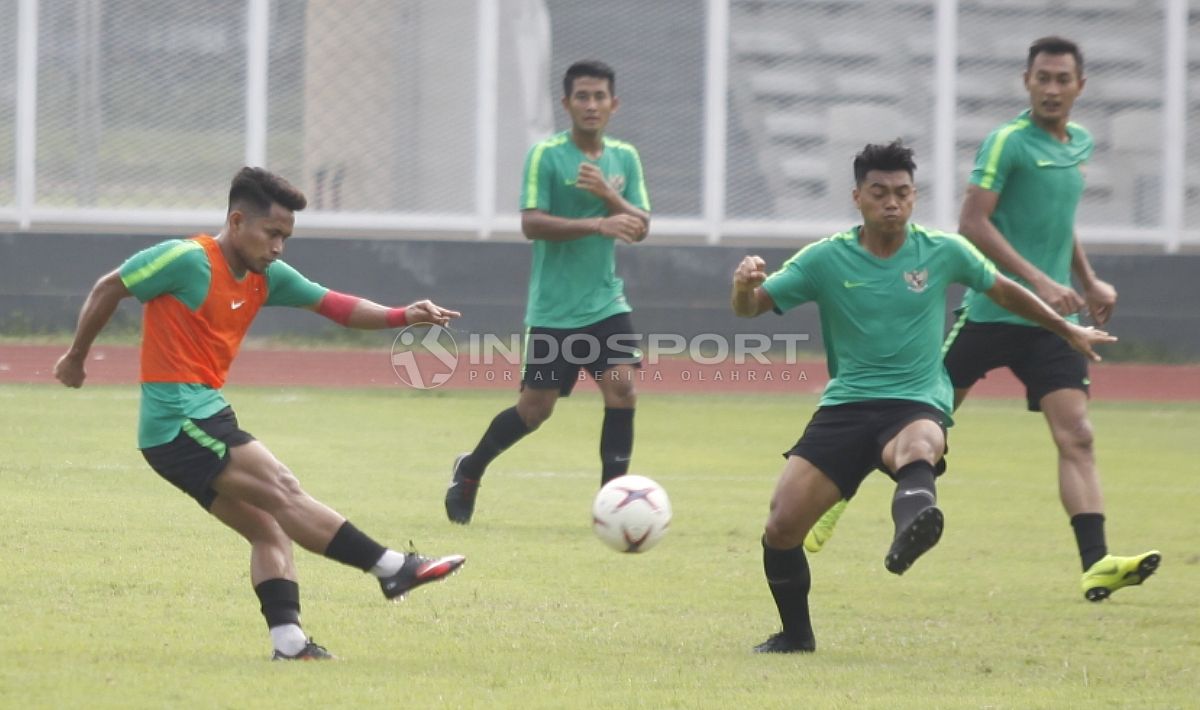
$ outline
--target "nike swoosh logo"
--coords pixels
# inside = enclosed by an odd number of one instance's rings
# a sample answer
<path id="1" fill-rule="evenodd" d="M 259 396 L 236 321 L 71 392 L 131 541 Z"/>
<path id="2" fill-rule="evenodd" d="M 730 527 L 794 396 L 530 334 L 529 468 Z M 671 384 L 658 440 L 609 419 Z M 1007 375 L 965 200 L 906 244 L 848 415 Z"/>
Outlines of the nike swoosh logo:
<path id="1" fill-rule="evenodd" d="M 1096 570 L 1095 575 L 1102 576 L 1114 575 L 1114 574 L 1118 573 L 1119 569 L 1118 565 L 1113 565 L 1112 567 L 1101 570 Z"/>
<path id="2" fill-rule="evenodd" d="M 1051 160 L 1042 160 L 1040 159 L 1036 161 L 1037 167 L 1044 167 L 1053 166 L 1055 163 Z"/>
<path id="3" fill-rule="evenodd" d="M 231 310 L 237 310 L 245 304 L 245 300 L 239 301 L 231 301 Z"/>
<path id="4" fill-rule="evenodd" d="M 866 282 L 852 282 L 846 279 L 843 283 L 844 288 L 854 288 L 866 285 Z"/>

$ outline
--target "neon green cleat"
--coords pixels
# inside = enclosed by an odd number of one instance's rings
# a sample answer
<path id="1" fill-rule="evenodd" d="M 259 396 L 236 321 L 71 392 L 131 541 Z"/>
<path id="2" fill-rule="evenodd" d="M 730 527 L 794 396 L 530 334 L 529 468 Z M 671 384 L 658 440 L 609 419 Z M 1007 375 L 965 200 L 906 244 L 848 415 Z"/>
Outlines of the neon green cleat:
<path id="1" fill-rule="evenodd" d="M 803 543 L 806 551 L 814 554 L 820 551 L 833 534 L 834 529 L 848 502 L 848 499 L 841 499 L 828 510 L 814 525 L 807 534 Z"/>
<path id="2" fill-rule="evenodd" d="M 1117 590 L 1127 586 L 1140 585 L 1157 570 L 1161 560 L 1161 554 L 1157 551 L 1150 551 L 1137 556 L 1123 557 L 1108 555 L 1091 566 L 1082 576 L 1082 590 L 1087 600 L 1095 602 L 1104 600 Z"/>

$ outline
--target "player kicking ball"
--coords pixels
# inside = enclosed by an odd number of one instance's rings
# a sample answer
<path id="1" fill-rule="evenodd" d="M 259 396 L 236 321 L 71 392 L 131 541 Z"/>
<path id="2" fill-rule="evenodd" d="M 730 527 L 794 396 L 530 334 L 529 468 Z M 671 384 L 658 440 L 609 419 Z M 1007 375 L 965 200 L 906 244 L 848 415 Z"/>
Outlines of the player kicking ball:
<path id="1" fill-rule="evenodd" d="M 1053 331 L 1086 356 L 1098 360 L 1092 346 L 1116 340 L 1107 333 L 1068 322 L 1018 284 L 996 272 L 994 265 L 960 235 L 937 232 L 909 223 L 916 197 L 913 152 L 897 141 L 887 145 L 868 145 L 855 158 L 853 199 L 862 216 L 862 224 L 804 247 L 768 278 L 764 259 L 747 255 L 734 271 L 731 299 L 734 314 L 751 318 L 773 310 L 780 314 L 809 301 L 819 305 L 830 379 L 816 412 L 797 443 L 784 454 L 786 462 L 775 488 L 762 540 L 764 570 L 783 628 L 753 649 L 765 653 L 813 652 L 816 646 L 807 603 L 812 579 L 802 543 L 811 528 L 837 501 L 851 499 L 866 476 L 878 467 L 897 482 L 891 510 L 896 532 L 883 561 L 887 570 L 900 576 L 941 539 L 945 519 L 937 503 L 935 478 L 945 471 L 946 431 L 952 424 L 952 387 L 940 359 L 947 287 L 956 282 L 987 294 L 994 302 Z"/>
<path id="2" fill-rule="evenodd" d="M 294 213 L 307 206 L 304 195 L 280 177 L 259 168 L 243 168 L 232 180 L 226 222 L 218 236 L 166 241 L 136 254 L 117 269 L 98 279 L 84 303 L 72 346 L 55 365 L 55 375 L 66 387 L 81 388 L 86 376 L 84 365 L 91 345 L 123 299 L 132 295 L 145 304 L 141 353 L 141 394 L 138 445 L 150 467 L 251 543 L 251 579 L 274 646 L 273 660 L 320 660 L 334 657 L 301 630 L 298 582 L 291 543 L 376 576 L 387 599 L 399 599 L 416 587 L 445 578 L 465 563 L 461 554 L 433 558 L 389 549 L 368 536 L 335 511 L 306 493 L 290 470 L 261 443 L 242 429 L 220 390 L 247 330 L 262 306 L 288 306 L 310 309 L 346 327 L 369 329 L 394 328 L 416 323 L 444 325 L 459 314 L 423 299 L 404 308 L 390 308 L 316 285 L 279 259 L 294 226 Z"/>

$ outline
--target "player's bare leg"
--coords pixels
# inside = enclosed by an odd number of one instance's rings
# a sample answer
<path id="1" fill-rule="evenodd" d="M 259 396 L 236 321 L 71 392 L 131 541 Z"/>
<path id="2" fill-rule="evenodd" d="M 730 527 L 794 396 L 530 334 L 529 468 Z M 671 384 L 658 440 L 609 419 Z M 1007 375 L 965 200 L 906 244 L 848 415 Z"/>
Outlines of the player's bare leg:
<path id="1" fill-rule="evenodd" d="M 271 636 L 275 659 L 326 659 L 334 657 L 312 641 L 301 628 L 299 590 L 294 562 L 292 541 L 275 520 L 265 511 L 244 502 L 218 496 L 208 511 L 245 538 L 251 545 L 251 582 L 258 599 Z"/>
<path id="2" fill-rule="evenodd" d="M 783 630 L 755 647 L 755 652 L 812 652 L 816 646 L 809 613 L 808 597 L 811 586 L 811 575 L 802 545 L 805 535 L 818 518 L 841 498 L 841 492 L 831 479 L 803 457 L 793 455 L 788 458 L 773 495 L 762 542 L 764 571 L 782 621 Z"/>
<path id="3" fill-rule="evenodd" d="M 287 536 L 307 550 L 372 574 L 379 579 L 383 593 L 388 599 L 402 597 L 417 586 L 442 579 L 457 570 L 465 560 L 461 555 L 427 558 L 412 552 L 406 554 L 385 547 L 362 532 L 337 512 L 308 495 L 288 468 L 272 455 L 260 441 L 252 442 L 229 449 L 230 462 L 212 484 L 219 496 L 246 503 L 262 510 L 271 516 Z"/>
<path id="4" fill-rule="evenodd" d="M 1161 561 L 1161 554 L 1155 550 L 1128 557 L 1109 555 L 1106 542 L 1103 493 L 1095 460 L 1093 431 L 1087 412 L 1087 394 L 1077 389 L 1059 389 L 1044 396 L 1040 403 L 1058 452 L 1059 496 L 1069 517 L 1077 541 L 1083 572 L 1081 587 L 1086 599 L 1100 602 L 1122 587 L 1139 585 L 1156 571 Z"/>

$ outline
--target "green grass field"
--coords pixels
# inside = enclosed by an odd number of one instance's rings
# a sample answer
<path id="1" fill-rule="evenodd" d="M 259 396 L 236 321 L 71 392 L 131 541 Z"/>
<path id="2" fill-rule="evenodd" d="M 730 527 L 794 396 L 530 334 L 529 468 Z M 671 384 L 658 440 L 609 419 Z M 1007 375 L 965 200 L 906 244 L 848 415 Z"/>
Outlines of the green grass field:
<path id="1" fill-rule="evenodd" d="M 248 581 L 247 546 L 150 471 L 134 447 L 136 388 L 0 386 L 0 537 L 1 707 L 114 707 L 953 708 L 1193 707 L 1200 682 L 1200 482 L 1196 477 L 1200 405 L 1096 403 L 1093 415 L 1107 496 L 1109 544 L 1117 555 L 1158 547 L 1165 559 L 1157 576 L 1098 605 L 1082 600 L 1072 533 L 1057 500 L 1052 449 L 1041 420 L 1013 401 L 969 402 L 951 435 L 951 470 L 939 488 L 948 526 L 942 543 L 902 578 L 881 566 L 891 533 L 888 481 L 879 473 L 869 478 L 824 552 L 812 557 L 814 622 L 819 648 L 815 655 L 762 657 L 748 651 L 778 626 L 761 570 L 759 535 L 783 452 L 799 434 L 815 402 L 792 396 L 645 396 L 639 410 L 634 469 L 664 484 L 676 510 L 671 532 L 659 547 L 643 555 L 619 555 L 602 546 L 590 531 L 589 506 L 597 484 L 600 402 L 593 392 L 563 401 L 550 423 L 495 462 L 482 490 L 475 523 L 465 529 L 445 522 L 441 501 L 452 455 L 472 445 L 494 413 L 513 402 L 513 392 L 476 394 L 229 388 L 243 425 L 293 468 L 307 489 L 387 544 L 469 556 L 461 574 L 395 605 L 384 601 L 371 577 L 299 551 L 305 628 L 342 659 L 325 665 L 269 663 L 270 644 Z"/>

